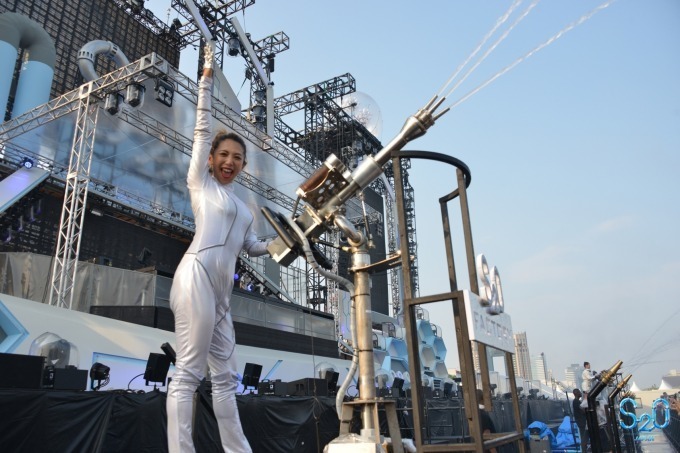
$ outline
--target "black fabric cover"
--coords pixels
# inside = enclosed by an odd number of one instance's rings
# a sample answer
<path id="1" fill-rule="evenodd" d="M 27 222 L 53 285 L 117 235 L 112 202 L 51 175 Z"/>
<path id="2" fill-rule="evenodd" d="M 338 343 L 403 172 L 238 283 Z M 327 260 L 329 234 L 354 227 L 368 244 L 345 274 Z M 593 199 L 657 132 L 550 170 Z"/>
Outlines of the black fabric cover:
<path id="1" fill-rule="evenodd" d="M 74 392 L 50 390 L 0 389 L 0 449 L 4 452 L 105 452 L 112 453 L 129 452 L 152 453 L 168 451 L 166 436 L 167 417 L 165 410 L 166 393 L 162 392 L 135 393 L 117 392 Z M 319 452 L 329 442 L 338 436 L 339 423 L 335 411 L 335 398 L 296 397 L 292 398 L 270 396 L 240 395 L 236 397 L 244 431 L 255 452 Z M 222 452 L 209 394 L 201 391 L 198 398 L 194 433 L 197 452 Z"/>
<path id="2" fill-rule="evenodd" d="M 9 453 L 54 452 L 101 452 L 110 453 L 129 452 L 152 453 L 167 452 L 166 427 L 166 392 L 131 393 L 120 391 L 81 392 L 71 391 L 19 389 L 0 389 L 0 451 Z M 335 399 L 331 397 L 292 397 L 237 395 L 237 403 L 244 431 L 255 453 L 321 452 L 326 444 L 338 436 L 339 424 L 335 410 Z M 468 439 L 469 432 L 461 400 L 432 399 L 426 401 L 424 436 L 432 442 Z M 194 426 L 194 439 L 198 453 L 222 451 L 208 387 L 201 386 L 198 393 Z M 559 418 L 567 411 L 566 401 L 520 400 L 520 410 L 523 428 L 534 421 L 548 422 Z M 494 400 L 494 411 L 489 414 L 499 433 L 514 430 L 511 401 Z M 410 400 L 400 398 L 397 402 L 397 413 L 403 437 L 413 437 L 413 420 Z M 360 414 L 357 406 L 352 426 L 356 433 L 360 427 Z M 380 415 L 380 431 L 388 434 L 382 409 Z"/>

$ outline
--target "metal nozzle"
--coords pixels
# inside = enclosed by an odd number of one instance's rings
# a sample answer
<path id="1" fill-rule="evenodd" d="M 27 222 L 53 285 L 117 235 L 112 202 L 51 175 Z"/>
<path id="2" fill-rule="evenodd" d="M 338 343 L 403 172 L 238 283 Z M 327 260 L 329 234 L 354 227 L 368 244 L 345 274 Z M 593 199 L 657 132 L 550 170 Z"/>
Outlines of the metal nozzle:
<path id="1" fill-rule="evenodd" d="M 600 374 L 600 379 L 604 384 L 608 384 L 611 380 L 616 374 L 622 365 L 623 361 L 619 360 L 608 370 L 604 371 Z"/>

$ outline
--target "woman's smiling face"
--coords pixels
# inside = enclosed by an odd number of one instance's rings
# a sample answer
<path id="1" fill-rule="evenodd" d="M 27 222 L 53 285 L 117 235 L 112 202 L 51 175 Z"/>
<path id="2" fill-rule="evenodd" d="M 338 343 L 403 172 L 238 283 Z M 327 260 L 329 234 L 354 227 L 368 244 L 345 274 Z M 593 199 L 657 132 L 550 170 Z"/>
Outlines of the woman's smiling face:
<path id="1" fill-rule="evenodd" d="M 221 184 L 227 184 L 232 182 L 242 170 L 245 162 L 245 153 L 243 147 L 236 141 L 232 139 L 226 139 L 221 141 L 209 157 L 209 164 L 212 169 L 213 175 Z"/>

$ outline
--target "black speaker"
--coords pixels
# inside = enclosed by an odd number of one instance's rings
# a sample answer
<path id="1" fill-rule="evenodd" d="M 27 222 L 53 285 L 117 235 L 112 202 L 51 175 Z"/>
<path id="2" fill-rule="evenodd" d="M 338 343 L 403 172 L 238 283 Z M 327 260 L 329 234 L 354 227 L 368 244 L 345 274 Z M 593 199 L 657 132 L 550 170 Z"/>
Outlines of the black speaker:
<path id="1" fill-rule="evenodd" d="M 174 332 L 175 328 L 174 314 L 170 308 L 164 307 L 155 307 L 156 309 L 154 326 L 160 329 L 172 332 Z"/>
<path id="2" fill-rule="evenodd" d="M 144 377 L 147 386 L 149 382 L 154 382 L 165 383 L 170 363 L 170 359 L 166 354 L 150 353 L 146 366 Z"/>
<path id="3" fill-rule="evenodd" d="M 262 369 L 262 365 L 250 363 L 246 363 L 241 383 L 246 387 L 258 387 L 258 385 Z"/>
<path id="4" fill-rule="evenodd" d="M 291 396 L 328 396 L 328 381 L 324 379 L 310 378 L 305 378 L 294 381 L 288 383 L 288 394 Z"/>
<path id="5" fill-rule="evenodd" d="M 258 388 L 258 395 L 287 396 L 287 385 L 289 384 L 280 380 L 275 381 L 264 381 L 259 383 Z"/>
<path id="6" fill-rule="evenodd" d="M 0 388 L 19 388 L 38 389 L 42 388 L 43 372 L 46 358 L 42 356 L 35 356 L 14 354 L 0 353 Z"/>
<path id="7" fill-rule="evenodd" d="M 58 390 L 86 390 L 87 386 L 88 372 L 87 370 L 80 370 L 74 367 L 64 368 L 56 368 L 52 366 L 46 366 L 44 370 L 43 381 L 43 387 Z"/>
<path id="8" fill-rule="evenodd" d="M 90 314 L 102 316 L 132 323 L 149 327 L 153 327 L 169 331 L 174 331 L 174 315 L 170 309 L 165 307 L 149 306 L 110 306 L 103 305 L 99 306 L 90 306 Z"/>

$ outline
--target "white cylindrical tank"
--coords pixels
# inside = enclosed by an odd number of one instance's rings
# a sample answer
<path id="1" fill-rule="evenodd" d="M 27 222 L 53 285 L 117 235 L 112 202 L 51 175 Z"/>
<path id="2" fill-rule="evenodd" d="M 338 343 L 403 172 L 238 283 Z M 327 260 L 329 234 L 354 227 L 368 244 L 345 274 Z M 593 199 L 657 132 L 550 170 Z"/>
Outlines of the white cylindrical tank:
<path id="1" fill-rule="evenodd" d="M 24 49 L 24 59 L 22 63 L 11 116 L 13 118 L 27 112 L 49 100 L 56 58 L 56 50 L 52 39 L 38 23 L 21 14 L 8 12 L 0 15 L 0 61 L 6 62 L 0 68 L 0 108 L 3 113 L 7 106 L 13 76 L 14 64 L 20 49 Z"/>

